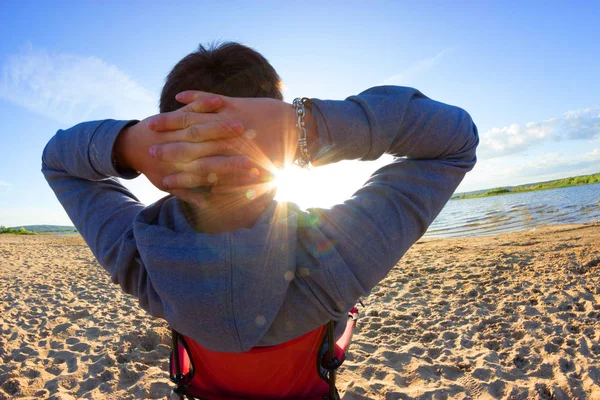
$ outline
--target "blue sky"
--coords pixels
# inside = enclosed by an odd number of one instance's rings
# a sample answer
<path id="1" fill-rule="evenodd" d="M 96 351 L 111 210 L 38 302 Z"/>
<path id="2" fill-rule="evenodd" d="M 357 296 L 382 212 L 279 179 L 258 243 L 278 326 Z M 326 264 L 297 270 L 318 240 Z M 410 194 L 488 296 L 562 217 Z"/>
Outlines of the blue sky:
<path id="1" fill-rule="evenodd" d="M 40 152 L 56 130 L 84 120 L 111 118 L 126 119 L 143 118 L 157 111 L 157 98 L 167 73 L 177 61 L 201 44 L 216 40 L 236 40 L 257 49 L 269 59 L 285 82 L 287 102 L 299 95 L 338 100 L 379 84 L 415 86 L 431 98 L 466 108 L 476 122 L 482 139 L 477 167 L 462 183 L 459 192 L 581 174 L 600 172 L 600 52 L 600 2 L 462 2 L 328 2 L 180 2 L 173 6 L 150 2 L 49 2 L 5 1 L 0 3 L 0 94 L 0 225 L 47 223 L 71 224 L 40 173 Z M 338 202 L 358 187 L 380 163 L 353 163 L 314 172 L 306 191 L 332 190 L 335 194 L 313 197 Z M 127 184 L 147 203 L 162 195 L 141 179 Z"/>

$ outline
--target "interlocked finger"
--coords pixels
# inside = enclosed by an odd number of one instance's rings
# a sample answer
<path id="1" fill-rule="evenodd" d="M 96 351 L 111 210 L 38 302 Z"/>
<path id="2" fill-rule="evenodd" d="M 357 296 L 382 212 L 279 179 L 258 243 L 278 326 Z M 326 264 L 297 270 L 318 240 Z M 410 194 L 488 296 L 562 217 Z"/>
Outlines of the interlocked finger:
<path id="1" fill-rule="evenodd" d="M 256 182 L 253 172 L 253 164 L 251 160 L 243 156 L 231 156 L 227 157 L 211 157 L 195 160 L 192 162 L 181 165 L 181 172 L 167 176 L 163 181 L 163 184 L 170 189 L 192 188 L 200 186 L 233 185 L 247 184 L 252 182 Z"/>
<path id="2" fill-rule="evenodd" d="M 202 107 L 202 103 L 210 101 L 209 99 L 215 98 L 222 102 L 218 105 L 221 106 L 223 102 L 226 98 L 225 96 L 220 96 L 207 92 L 192 90 L 188 90 L 178 93 L 176 96 L 176 100 L 181 103 L 187 105 L 189 110 L 194 111 L 198 107 Z M 201 112 L 200 110 L 195 112 Z"/>
<path id="3" fill-rule="evenodd" d="M 185 163 L 201 158 L 215 156 L 224 156 L 239 155 L 243 153 L 243 148 L 236 146 L 236 142 L 231 139 L 225 139 L 221 140 L 213 140 L 199 143 L 183 142 L 175 142 L 152 146 L 150 149 L 150 155 L 160 161 L 166 162 Z"/>
<path id="4" fill-rule="evenodd" d="M 233 121 L 221 120 L 217 120 L 199 124 L 194 124 L 185 129 L 168 132 L 163 133 L 161 137 L 165 143 L 170 142 L 195 142 L 197 143 L 212 140 L 225 139 L 239 136 L 243 133 L 244 129 L 241 123 Z"/>
<path id="5" fill-rule="evenodd" d="M 162 131 L 172 131 L 185 129 L 193 125 L 216 121 L 224 118 L 218 114 L 212 113 L 196 113 L 177 110 L 172 112 L 158 114 L 148 119 L 147 124 L 147 128 L 157 132 Z"/>
<path id="6" fill-rule="evenodd" d="M 200 186 L 205 186 L 209 185 L 208 174 L 204 175 L 198 175 L 186 172 L 182 172 L 166 177 L 163 182 L 164 186 L 169 189 L 176 188 L 192 188 Z"/>

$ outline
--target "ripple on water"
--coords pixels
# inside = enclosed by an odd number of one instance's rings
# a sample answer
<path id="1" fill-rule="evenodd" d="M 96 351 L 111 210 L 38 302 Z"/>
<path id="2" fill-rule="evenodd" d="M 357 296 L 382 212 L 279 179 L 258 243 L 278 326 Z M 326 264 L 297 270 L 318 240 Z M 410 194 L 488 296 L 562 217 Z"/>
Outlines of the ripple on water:
<path id="1" fill-rule="evenodd" d="M 584 223 L 600 221 L 600 184 L 593 184 L 548 190 L 489 197 L 450 201 L 432 224 L 424 237 L 462 237 L 492 235 L 520 231 L 534 228 L 543 225 Z"/>

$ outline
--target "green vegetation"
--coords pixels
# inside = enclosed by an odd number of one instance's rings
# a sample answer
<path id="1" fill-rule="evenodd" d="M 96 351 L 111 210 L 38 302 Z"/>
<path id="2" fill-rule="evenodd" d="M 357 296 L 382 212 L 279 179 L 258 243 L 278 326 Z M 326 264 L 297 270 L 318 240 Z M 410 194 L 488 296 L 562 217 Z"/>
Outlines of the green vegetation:
<path id="1" fill-rule="evenodd" d="M 6 234 L 27 235 L 37 235 L 38 233 L 31 231 L 25 229 L 24 227 L 16 228 L 0 226 L 0 234 Z"/>
<path id="2" fill-rule="evenodd" d="M 17 229 L 20 227 L 22 227 L 29 231 L 40 233 L 61 233 L 68 232 L 77 233 L 76 227 L 72 226 L 50 225 L 28 225 L 26 226 L 21 226 L 13 227 L 13 229 Z"/>
<path id="3" fill-rule="evenodd" d="M 566 187 L 590 184 L 600 183 L 600 173 L 595 174 L 579 176 L 544 182 L 535 183 L 506 188 L 507 187 L 496 188 L 485 191 L 481 191 L 468 193 L 464 193 L 452 197 L 452 199 L 463 199 L 485 197 L 507 194 L 527 192 L 541 190 L 545 190 Z"/>
<path id="4" fill-rule="evenodd" d="M 510 191 L 512 190 L 505 188 L 494 188 L 496 189 L 492 189 L 484 193 L 485 196 L 490 196 L 503 194 L 512 192 Z"/>
<path id="5" fill-rule="evenodd" d="M 72 226 L 46 225 L 27 225 L 29 226 L 24 226 L 8 227 L 0 226 L 0 234 L 16 234 L 29 235 L 61 233 L 78 233 L 77 229 Z"/>

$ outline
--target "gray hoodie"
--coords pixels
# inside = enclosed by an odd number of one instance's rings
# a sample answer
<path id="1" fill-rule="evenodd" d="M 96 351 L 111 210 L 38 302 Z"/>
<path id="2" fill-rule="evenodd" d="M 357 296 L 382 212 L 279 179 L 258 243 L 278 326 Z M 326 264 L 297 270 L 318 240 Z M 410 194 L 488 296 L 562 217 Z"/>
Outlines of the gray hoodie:
<path id="1" fill-rule="evenodd" d="M 165 319 L 175 329 L 209 349 L 217 351 L 242 352 L 254 347 L 278 344 L 306 333 L 332 320 L 336 321 L 336 333 L 344 330 L 348 310 L 386 276 L 412 244 L 422 236 L 476 161 L 477 130 L 470 117 L 464 110 L 428 99 L 415 89 L 382 85 L 340 101 L 312 100 L 316 103 L 317 139 L 311 145 L 311 154 L 323 164 L 345 160 L 374 160 L 387 153 L 398 158 L 380 169 L 348 200 L 330 209 L 311 209 L 303 211 L 293 204 L 273 202 L 252 228 L 212 235 L 197 232 L 186 218 L 179 200 L 170 195 L 147 207 L 143 204 L 115 178 L 131 179 L 137 175 L 122 176 L 113 166 L 111 158 L 114 143 L 121 130 L 133 122 L 108 120 L 83 123 L 56 133 L 44 149 L 42 171 L 57 197 L 101 265 L 124 291 L 137 297 L 141 306 L 151 315 Z"/>

